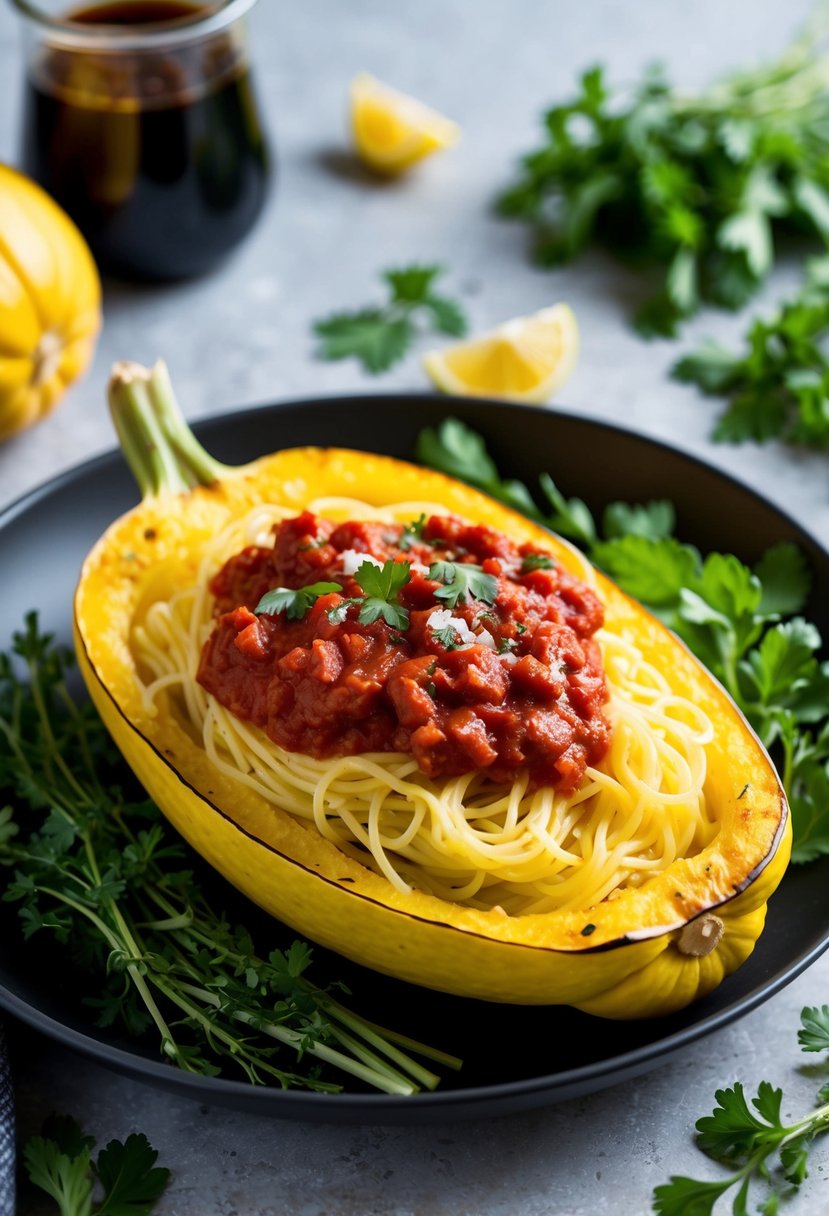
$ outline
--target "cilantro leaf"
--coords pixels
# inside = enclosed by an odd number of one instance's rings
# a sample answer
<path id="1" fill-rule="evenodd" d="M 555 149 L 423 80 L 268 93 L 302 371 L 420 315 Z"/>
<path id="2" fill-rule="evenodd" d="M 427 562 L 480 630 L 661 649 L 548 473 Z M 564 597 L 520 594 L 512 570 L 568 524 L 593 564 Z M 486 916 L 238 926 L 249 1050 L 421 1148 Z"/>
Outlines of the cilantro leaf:
<path id="1" fill-rule="evenodd" d="M 399 596 L 402 589 L 411 579 L 410 562 L 387 560 L 381 568 L 365 560 L 355 573 L 355 580 L 365 594 L 358 617 L 361 624 L 370 624 L 381 618 L 389 625 L 398 630 L 404 630 L 408 627 L 409 617 L 407 609 L 400 604 Z"/>
<path id="2" fill-rule="evenodd" d="M 254 610 L 255 615 L 272 615 L 283 614 L 290 620 L 302 620 L 318 597 L 342 590 L 341 584 L 332 582 L 322 581 L 296 589 L 280 587 L 271 590 L 263 595 Z"/>
<path id="3" fill-rule="evenodd" d="M 495 601 L 498 588 L 498 581 L 496 576 L 484 572 L 480 566 L 472 563 L 458 563 L 439 561 L 430 564 L 428 578 L 444 584 L 435 591 L 435 598 L 445 602 L 451 607 L 474 598 L 490 604 Z"/>
<path id="4" fill-rule="evenodd" d="M 452 299 L 436 294 L 432 289 L 434 281 L 444 272 L 440 266 L 412 266 L 384 271 L 382 277 L 389 290 L 389 298 L 385 304 L 365 307 L 354 311 L 337 312 L 314 323 L 313 329 L 319 340 L 319 356 L 327 361 L 354 357 L 361 361 L 365 370 L 372 374 L 382 373 L 401 360 L 411 347 L 419 328 L 430 327 L 438 332 L 459 336 L 466 332 L 466 320 L 460 305 Z"/>

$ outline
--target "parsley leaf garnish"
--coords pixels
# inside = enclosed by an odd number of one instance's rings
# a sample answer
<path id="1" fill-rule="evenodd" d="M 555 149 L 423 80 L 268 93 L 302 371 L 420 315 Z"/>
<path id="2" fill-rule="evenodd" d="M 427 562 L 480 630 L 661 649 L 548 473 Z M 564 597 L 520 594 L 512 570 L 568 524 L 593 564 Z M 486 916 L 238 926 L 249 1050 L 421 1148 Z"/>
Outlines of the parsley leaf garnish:
<path id="1" fill-rule="evenodd" d="M 384 305 L 367 307 L 356 311 L 335 313 L 314 323 L 314 331 L 321 340 L 320 353 L 322 358 L 333 361 L 354 356 L 361 361 L 366 371 L 376 374 L 386 371 L 404 356 L 413 342 L 419 327 L 453 336 L 462 336 L 466 331 L 466 319 L 460 307 L 454 300 L 436 293 L 433 288 L 434 281 L 443 273 L 443 267 L 414 265 L 404 268 L 385 271 L 382 277 L 389 289 L 389 299 Z"/>
<path id="2" fill-rule="evenodd" d="M 113 1140 L 92 1160 L 95 1139 L 84 1135 L 78 1123 L 70 1117 L 53 1115 L 44 1123 L 41 1135 L 31 1137 L 24 1146 L 23 1157 L 28 1175 L 33 1184 L 46 1192 L 57 1203 L 62 1216 L 147 1216 L 166 1187 L 170 1174 L 169 1170 L 155 1165 L 158 1155 L 144 1134 L 130 1134 L 124 1142 Z M 93 1207 L 93 1190 L 97 1178 L 103 1189 L 103 1199 Z"/>
<path id="3" fill-rule="evenodd" d="M 475 599 L 492 604 L 496 598 L 498 587 L 497 576 L 485 573 L 479 565 L 468 563 L 457 563 L 442 561 L 436 561 L 429 566 L 428 579 L 445 584 L 434 591 L 435 598 L 446 602 L 451 608 L 470 599 Z"/>
<path id="4" fill-rule="evenodd" d="M 432 637 L 442 645 L 446 650 L 451 651 L 460 648 L 461 644 L 460 638 L 456 629 L 449 624 L 441 629 L 432 631 Z"/>
<path id="5" fill-rule="evenodd" d="M 271 590 L 262 597 L 253 612 L 257 615 L 266 614 L 271 615 L 284 614 L 288 619 L 295 620 L 302 619 L 319 596 L 343 590 L 339 583 L 322 581 L 296 589 L 280 587 Z"/>
<path id="6" fill-rule="evenodd" d="M 421 541 L 423 536 L 423 531 L 426 521 L 426 517 L 425 513 L 421 513 L 417 520 L 411 521 L 405 524 L 402 530 L 398 543 L 398 547 L 403 551 L 408 551 L 416 541 Z"/>
<path id="7" fill-rule="evenodd" d="M 520 569 L 522 574 L 530 573 L 537 570 L 544 570 L 553 569 L 555 565 L 554 559 L 549 555 L 538 553 L 530 553 L 523 556 Z"/>
<path id="8" fill-rule="evenodd" d="M 404 630 L 408 627 L 409 617 L 407 609 L 400 604 L 399 597 L 401 589 L 411 580 L 411 563 L 387 560 L 381 568 L 365 560 L 355 573 L 355 579 L 365 594 L 358 616 L 360 623 L 368 625 L 381 618 L 389 625 L 398 630 Z"/>

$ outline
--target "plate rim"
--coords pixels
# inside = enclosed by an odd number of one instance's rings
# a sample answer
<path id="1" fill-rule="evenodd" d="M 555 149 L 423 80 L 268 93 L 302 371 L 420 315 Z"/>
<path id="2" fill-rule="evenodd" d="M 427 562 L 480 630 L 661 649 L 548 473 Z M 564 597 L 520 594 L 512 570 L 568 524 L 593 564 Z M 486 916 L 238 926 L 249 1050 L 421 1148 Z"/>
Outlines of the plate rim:
<path id="1" fill-rule="evenodd" d="M 188 1096 L 234 1106 L 242 1104 L 265 1116 L 336 1121 L 357 1116 L 367 1121 L 429 1111 L 463 1117 L 469 1113 L 478 1118 L 490 1102 L 499 1103 L 502 1110 L 523 1109 L 587 1092 L 580 1087 L 601 1075 L 609 1086 L 647 1069 L 654 1059 L 666 1058 L 758 1008 L 804 972 L 829 948 L 829 921 L 822 936 L 773 977 L 740 998 L 665 1037 L 657 1037 L 622 1053 L 563 1071 L 476 1086 L 422 1091 L 409 1096 L 348 1092 L 332 1094 L 258 1086 L 228 1077 L 210 1077 L 182 1072 L 166 1062 L 87 1034 L 34 1007 L 0 982 L 0 1008 L 37 1031 L 104 1066 Z M 537 415 L 539 407 L 489 398 L 462 398 L 404 390 L 299 396 L 229 408 L 188 421 L 200 437 L 235 420 L 253 421 L 260 415 L 335 404 L 341 408 L 386 400 L 400 404 L 443 403 L 450 417 L 453 405 L 468 409 L 476 404 L 519 415 Z M 802 523 L 753 486 L 673 441 L 647 434 L 624 424 L 555 406 L 541 407 L 547 416 L 630 439 L 657 452 L 665 452 L 758 501 L 829 563 L 829 549 Z M 28 489 L 0 509 L 0 533 L 29 510 L 74 482 L 84 482 L 100 469 L 126 462 L 116 445 L 76 463 Z"/>

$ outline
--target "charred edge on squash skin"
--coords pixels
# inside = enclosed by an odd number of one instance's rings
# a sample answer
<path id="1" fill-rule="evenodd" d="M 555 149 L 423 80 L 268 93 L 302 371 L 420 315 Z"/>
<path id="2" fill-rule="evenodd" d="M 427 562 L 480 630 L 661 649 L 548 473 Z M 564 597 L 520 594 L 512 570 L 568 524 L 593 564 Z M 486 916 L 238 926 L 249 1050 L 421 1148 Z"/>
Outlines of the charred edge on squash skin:
<path id="1" fill-rule="evenodd" d="M 204 802 L 234 829 L 260 847 L 349 896 L 360 899 L 371 905 L 409 918 L 424 925 L 438 925 L 442 928 L 485 942 L 549 954 L 571 955 L 598 954 L 672 933 L 701 916 L 724 906 L 751 885 L 775 855 L 788 818 L 788 804 L 781 786 L 782 810 L 770 848 L 755 868 L 734 889 L 734 893 L 701 909 L 692 917 L 671 925 L 654 927 L 633 936 L 624 935 L 596 945 L 575 946 L 572 950 L 532 945 L 522 942 L 508 942 L 479 933 L 463 929 L 444 921 L 437 921 L 400 909 L 394 908 L 370 896 L 344 890 L 340 881 L 328 878 L 301 862 L 288 856 L 242 827 L 216 804 L 194 787 L 166 757 L 127 717 L 100 676 L 91 658 L 73 604 L 73 619 L 86 661 L 98 685 L 105 693 L 119 716 L 133 734 L 137 734 L 162 763 L 174 773 L 178 782 Z"/>

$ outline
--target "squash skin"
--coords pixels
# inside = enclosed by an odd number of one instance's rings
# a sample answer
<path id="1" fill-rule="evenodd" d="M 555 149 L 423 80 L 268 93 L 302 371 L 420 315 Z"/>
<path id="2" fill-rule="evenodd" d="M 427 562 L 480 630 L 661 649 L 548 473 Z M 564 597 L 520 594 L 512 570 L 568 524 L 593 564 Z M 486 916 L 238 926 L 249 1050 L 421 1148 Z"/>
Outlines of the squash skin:
<path id="1" fill-rule="evenodd" d="M 626 1018 L 669 1014 L 710 991 L 749 956 L 763 925 L 767 900 L 781 879 L 789 859 L 791 828 L 785 797 L 767 755 L 725 692 L 671 633 L 600 574 L 597 583 L 610 625 L 626 632 L 714 720 L 717 736 L 709 751 L 710 795 L 721 809 L 722 830 L 698 856 L 678 861 L 640 890 L 588 910 L 513 918 L 452 905 L 424 893 L 400 894 L 307 827 L 214 770 L 183 727 L 169 715 L 148 716 L 143 708 L 129 646 L 129 627 L 139 605 L 192 575 L 200 542 L 257 501 L 278 501 L 298 511 L 321 494 L 351 496 L 377 505 L 410 499 L 433 501 L 458 514 L 552 549 L 566 567 L 578 570 L 569 546 L 528 520 L 470 488 L 434 472 L 383 457 L 340 449 L 293 449 L 266 457 L 210 486 L 149 498 L 111 527 L 86 559 L 75 598 L 75 634 L 80 666 L 92 698 L 125 758 L 175 827 L 221 873 L 268 912 L 318 942 L 379 971 L 424 986 L 465 996 L 512 1003 L 569 1004 L 606 1017 Z M 684 925 L 713 909 L 726 928 L 721 943 L 703 958 L 682 953 L 678 943 Z M 588 938 L 581 933 L 588 921 L 596 927 Z"/>
<path id="2" fill-rule="evenodd" d="M 75 224 L 48 194 L 28 178 L 5 165 L 0 165 L 0 441 L 40 421 L 56 406 L 68 386 L 83 374 L 92 358 L 101 322 L 101 288 L 96 265 L 85 241 Z"/>

